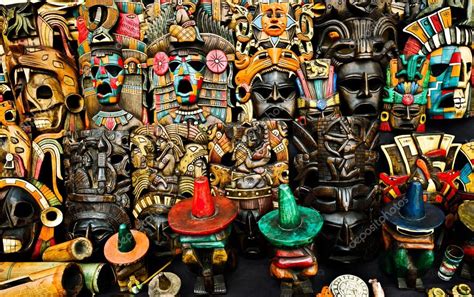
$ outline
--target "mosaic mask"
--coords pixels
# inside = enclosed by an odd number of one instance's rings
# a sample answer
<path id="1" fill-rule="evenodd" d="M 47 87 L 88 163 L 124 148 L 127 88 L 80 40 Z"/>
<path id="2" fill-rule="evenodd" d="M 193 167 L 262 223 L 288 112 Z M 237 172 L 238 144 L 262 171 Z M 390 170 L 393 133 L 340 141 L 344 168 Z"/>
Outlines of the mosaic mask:
<path id="1" fill-rule="evenodd" d="M 461 118 L 465 116 L 471 97 L 472 52 L 470 48 L 466 47 L 450 46 L 447 46 L 434 50 L 430 55 L 430 69 L 429 94 L 430 98 L 429 111 L 429 117 L 435 119 L 446 118 Z"/>
<path id="2" fill-rule="evenodd" d="M 153 58 L 150 65 L 153 70 L 149 73 L 154 100 L 156 121 L 162 124 L 180 123 L 207 124 L 230 121 L 231 117 L 229 105 L 230 99 L 229 84 L 233 67 L 231 63 L 234 58 L 234 43 L 231 31 L 223 26 L 218 25 L 219 21 L 216 15 L 211 15 L 203 9 L 196 10 L 196 5 L 191 2 L 187 2 L 181 6 L 171 7 L 168 2 L 161 6 L 161 13 L 154 18 L 155 22 L 148 29 L 149 38 L 148 55 Z M 189 11 L 183 14 L 181 8 L 189 6 Z M 175 20 L 172 25 L 168 27 L 167 22 L 171 19 Z M 211 6 L 215 7 L 216 3 Z"/>
<path id="3" fill-rule="evenodd" d="M 380 130 L 385 131 L 398 130 L 424 132 L 426 117 L 426 109 L 428 90 L 428 61 L 425 57 L 417 55 L 413 55 L 409 57 L 402 55 L 399 60 L 392 60 L 387 71 L 387 85 L 385 89 L 386 94 L 383 99 L 384 104 L 381 116 L 381 121 Z"/>
<path id="4" fill-rule="evenodd" d="M 92 53 L 91 65 L 92 83 L 97 93 L 97 97 L 100 104 L 105 105 L 115 104 L 119 102 L 124 79 L 124 66 L 122 57 L 118 53 L 114 53 L 105 51 L 96 51 Z"/>
<path id="5" fill-rule="evenodd" d="M 77 38 L 81 81 L 86 101 L 85 107 L 88 119 L 89 128 L 95 128 L 104 127 L 109 130 L 130 130 L 148 122 L 148 117 L 146 95 L 146 46 L 144 42 L 144 5 L 140 2 L 131 2 L 126 5 L 112 0 L 103 1 L 87 0 L 81 6 L 79 10 L 80 14 L 77 18 L 78 37 Z"/>
<path id="6" fill-rule="evenodd" d="M 451 7 L 446 7 L 425 16 L 405 27 L 403 31 L 410 35 L 404 50 L 406 54 L 420 54 L 428 56 L 430 63 L 430 75 L 428 89 L 428 117 L 434 119 L 448 119 L 470 117 L 473 109 L 473 104 L 471 99 L 472 73 L 472 52 L 470 48 L 473 44 L 471 38 L 473 29 L 469 27 L 461 27 L 453 24 Z"/>

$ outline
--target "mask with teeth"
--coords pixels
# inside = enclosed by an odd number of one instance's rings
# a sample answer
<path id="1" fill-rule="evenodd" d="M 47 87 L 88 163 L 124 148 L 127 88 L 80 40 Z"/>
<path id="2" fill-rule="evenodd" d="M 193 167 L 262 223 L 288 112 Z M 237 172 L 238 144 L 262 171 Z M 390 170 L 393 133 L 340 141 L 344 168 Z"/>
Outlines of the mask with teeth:
<path id="1" fill-rule="evenodd" d="M 91 67 L 92 83 L 96 91 L 98 100 L 101 105 L 109 105 L 118 103 L 120 99 L 120 95 L 124 80 L 124 73 L 125 75 L 123 59 L 120 54 L 112 51 L 97 50 L 92 52 Z"/>
<path id="2" fill-rule="evenodd" d="M 36 237 L 39 233 L 41 227 L 40 220 L 40 210 L 34 199 L 23 189 L 15 187 L 16 188 L 5 188 L 0 193 L 0 205 L 2 215 L 0 221 L 0 229 L 2 241 L 2 249 L 0 249 L 0 255 L 7 254 L 24 253 L 30 251 L 32 248 Z"/>
<path id="3" fill-rule="evenodd" d="M 46 47 L 39 47 L 37 51 L 32 52 L 28 52 L 21 46 L 12 46 L 6 56 L 6 62 L 15 95 L 16 104 L 19 116 L 20 122 L 32 122 L 39 133 L 51 133 L 58 132 L 68 127 L 65 122 L 67 115 L 73 113 L 78 113 L 82 111 L 83 100 L 79 93 L 77 70 L 74 62 L 54 49 Z"/>
<path id="4" fill-rule="evenodd" d="M 430 63 L 430 79 L 429 84 L 430 106 L 428 113 L 429 117 L 435 119 L 461 118 L 465 116 L 471 96 L 471 76 L 473 56 L 470 48 L 463 46 L 445 46 L 434 51 L 429 55 Z"/>

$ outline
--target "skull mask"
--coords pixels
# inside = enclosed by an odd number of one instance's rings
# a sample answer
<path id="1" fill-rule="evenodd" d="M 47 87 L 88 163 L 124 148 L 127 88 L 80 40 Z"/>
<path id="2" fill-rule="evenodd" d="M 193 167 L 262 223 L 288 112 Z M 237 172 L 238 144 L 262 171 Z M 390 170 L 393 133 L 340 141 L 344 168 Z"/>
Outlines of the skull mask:
<path id="1" fill-rule="evenodd" d="M 92 52 L 91 65 L 92 82 L 97 94 L 97 98 L 100 104 L 105 105 L 110 105 L 119 103 L 120 97 L 125 75 L 123 59 L 119 53 L 112 50 L 108 51 L 104 50 L 97 50 Z"/>
<path id="2" fill-rule="evenodd" d="M 433 51 L 430 55 L 430 75 L 429 90 L 430 102 L 428 110 L 429 117 L 435 119 L 443 119 L 460 118 L 464 117 L 467 109 L 470 98 L 472 59 L 473 59 L 471 49 L 464 46 L 446 46 Z"/>
<path id="3" fill-rule="evenodd" d="M 40 210 L 34 199 L 30 196 L 28 192 L 18 187 L 13 187 L 9 188 L 4 188 L 0 193 L 1 218 L 0 229 L 2 240 L 2 247 L 0 254 L 20 253 L 29 252 L 32 247 L 41 227 L 40 218 Z"/>

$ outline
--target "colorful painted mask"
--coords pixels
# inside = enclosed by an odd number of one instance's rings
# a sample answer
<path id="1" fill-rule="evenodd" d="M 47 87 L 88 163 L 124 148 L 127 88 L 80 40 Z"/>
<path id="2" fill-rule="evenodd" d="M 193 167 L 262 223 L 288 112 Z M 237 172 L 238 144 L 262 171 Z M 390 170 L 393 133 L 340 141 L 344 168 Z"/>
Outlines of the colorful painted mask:
<path id="1" fill-rule="evenodd" d="M 453 135 L 439 133 L 431 133 L 427 134 L 400 135 L 395 137 L 395 143 L 383 145 L 382 149 L 389 166 L 389 173 L 380 173 L 380 183 L 383 188 L 383 201 L 387 203 L 402 196 L 406 191 L 407 182 L 417 180 L 421 182 L 424 190 L 424 200 L 433 203 L 441 205 L 443 207 L 447 207 L 457 191 L 457 186 L 454 182 L 459 175 L 459 171 L 453 171 L 454 161 L 459 150 L 460 144 L 453 143 L 454 137 Z"/>
<path id="2" fill-rule="evenodd" d="M 472 75 L 472 47 L 474 43 L 471 38 L 474 29 L 453 24 L 451 7 L 446 7 L 425 16 L 405 27 L 403 31 L 411 35 L 404 50 L 406 54 L 417 54 L 429 56 L 430 64 L 430 76 L 428 90 L 428 117 L 434 119 L 449 119 L 470 117 L 474 109 L 471 97 Z"/>
<path id="3" fill-rule="evenodd" d="M 189 122 L 195 124 L 225 122 L 232 120 L 229 105 L 230 99 L 229 84 L 231 77 L 233 56 L 235 51 L 233 37 L 230 30 L 220 25 L 218 20 L 203 9 L 196 11 L 195 4 L 187 1 L 186 5 L 179 5 L 173 8 L 168 2 L 161 6 L 161 14 L 155 16 L 153 25 L 148 27 L 149 36 L 148 53 L 153 71 L 149 73 L 154 100 L 156 121 L 162 124 L 181 123 Z M 175 24 L 168 27 L 164 24 L 170 19 L 175 19 Z M 183 10 L 189 4 L 189 11 L 183 14 Z"/>
<path id="4" fill-rule="evenodd" d="M 111 0 L 102 1 L 88 0 L 79 9 L 80 15 L 77 19 L 79 61 L 81 72 L 81 81 L 86 100 L 85 104 L 89 128 L 105 127 L 109 130 L 130 130 L 148 122 L 148 117 L 146 95 L 146 63 L 147 57 L 145 53 L 146 47 L 144 41 L 144 5 L 140 2 L 131 2 L 126 5 L 122 2 Z"/>
<path id="5" fill-rule="evenodd" d="M 264 33 L 271 37 L 277 37 L 282 35 L 288 28 L 288 23 L 289 19 L 288 14 L 288 3 L 271 3 L 273 4 L 262 3 L 261 6 L 262 15 L 261 18 L 262 29 Z M 295 20 L 290 19 L 290 27 Z"/>
<path id="6" fill-rule="evenodd" d="M 204 56 L 197 54 L 196 55 L 180 56 L 172 56 L 169 63 L 170 71 L 172 72 L 171 79 L 173 79 L 177 102 L 181 105 L 186 106 L 194 105 L 197 103 L 202 86 L 204 77 L 203 72 L 206 60 Z"/>
<path id="7" fill-rule="evenodd" d="M 429 111 L 430 118 L 438 119 L 463 118 L 466 114 L 471 97 L 471 75 L 473 58 L 471 49 L 464 46 L 446 46 L 433 51 L 430 55 L 430 70 L 429 93 L 430 98 Z"/>
<path id="8" fill-rule="evenodd" d="M 428 70 L 428 61 L 424 56 L 414 55 L 409 57 L 402 55 L 399 60 L 393 59 L 387 72 L 387 85 L 385 89 L 386 94 L 383 99 L 384 106 L 381 115 L 381 121 L 380 130 L 385 131 L 398 130 L 424 132 L 426 119 L 426 109 L 428 90 L 428 81 L 429 77 Z"/>
<path id="9" fill-rule="evenodd" d="M 124 77 L 123 59 L 118 53 L 106 52 L 99 50 L 92 52 L 91 66 L 92 82 L 97 93 L 97 97 L 100 104 L 105 105 L 115 104 L 119 102 L 121 90 L 123 85 Z"/>

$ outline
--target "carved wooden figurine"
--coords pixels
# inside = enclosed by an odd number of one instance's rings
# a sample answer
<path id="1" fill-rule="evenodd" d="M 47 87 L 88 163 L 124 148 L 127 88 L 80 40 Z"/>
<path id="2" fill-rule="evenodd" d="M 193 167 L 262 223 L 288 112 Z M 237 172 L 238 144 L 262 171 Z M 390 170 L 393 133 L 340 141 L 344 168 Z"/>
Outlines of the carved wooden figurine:
<path id="1" fill-rule="evenodd" d="M 299 296 L 314 296 L 311 282 L 309 278 L 315 276 L 318 271 L 318 266 L 312 246 L 313 241 L 321 229 L 323 224 L 323 218 L 317 210 L 296 205 L 295 198 L 288 185 L 281 185 L 279 188 L 279 209 L 271 211 L 262 217 L 258 223 L 258 226 L 262 233 L 275 249 L 275 256 L 272 260 L 270 267 L 270 271 L 271 275 L 281 281 L 281 292 L 280 296 L 284 297 Z"/>
<path id="2" fill-rule="evenodd" d="M 239 210 L 239 215 L 234 224 L 240 247 L 245 254 L 249 256 L 259 255 L 263 252 L 264 240 L 259 233 L 256 224 L 262 215 L 273 209 L 273 202 L 277 200 L 277 189 L 280 184 L 288 183 L 289 173 L 289 158 L 287 134 L 287 125 L 281 121 L 253 121 L 248 123 L 227 125 L 219 124 L 209 127 L 209 134 L 210 139 L 209 146 L 210 180 L 212 188 L 215 192 L 225 196 L 233 201 Z M 271 156 L 275 156 L 274 161 Z"/>
<path id="3" fill-rule="evenodd" d="M 194 295 L 223 294 L 227 292 L 224 276 L 225 267 L 234 265 L 233 258 L 234 256 L 227 243 L 232 229 L 231 224 L 237 215 L 237 207 L 228 199 L 223 196 L 212 197 L 208 178 L 203 176 L 195 179 L 193 198 L 186 199 L 174 205 L 168 215 L 169 224 L 173 231 L 179 234 L 183 252 L 182 259 L 197 276 L 194 286 Z"/>
<path id="4" fill-rule="evenodd" d="M 108 239 L 104 247 L 104 253 L 106 260 L 113 264 L 117 277 L 117 279 L 121 292 L 131 291 L 132 286 L 136 285 L 144 281 L 148 278 L 148 274 L 145 263 L 145 257 L 149 248 L 149 241 L 147 237 L 144 233 L 134 230 L 129 229 L 126 224 L 121 224 L 118 232 Z"/>
<path id="5" fill-rule="evenodd" d="M 383 226 L 383 238 L 387 255 L 384 259 L 385 263 L 384 269 L 389 273 L 393 274 L 398 279 L 398 288 L 410 288 L 423 289 L 423 284 L 421 278 L 433 265 L 434 261 L 434 243 L 435 229 L 442 225 L 445 217 L 443 212 L 435 206 L 429 203 L 423 202 L 423 185 L 418 181 L 414 181 L 408 184 L 408 188 L 405 196 L 400 199 L 393 201 L 385 206 L 382 213 L 386 220 Z"/>
<path id="6" fill-rule="evenodd" d="M 158 124 L 141 126 L 131 133 L 131 160 L 132 170 L 131 175 L 134 198 L 133 207 L 133 215 L 135 219 L 135 225 L 137 229 L 147 234 L 152 244 L 152 251 L 158 256 L 162 256 L 179 253 L 177 238 L 170 229 L 167 222 L 167 215 L 171 207 L 180 200 L 193 195 L 193 185 L 194 179 L 207 174 L 207 134 L 198 126 L 183 124 L 170 124 L 165 126 Z"/>
<path id="7" fill-rule="evenodd" d="M 67 191 L 66 216 L 65 224 L 71 237 L 86 237 L 92 241 L 95 256 L 101 255 L 103 246 L 108 238 L 118 231 L 119 226 L 124 223 L 130 226 L 130 220 L 126 212 L 131 203 L 129 195 L 131 188 L 131 181 L 129 163 L 129 154 L 130 150 L 129 135 L 127 131 L 108 131 L 104 129 L 96 129 L 66 134 L 64 141 L 64 163 L 66 171 L 65 182 Z"/>

